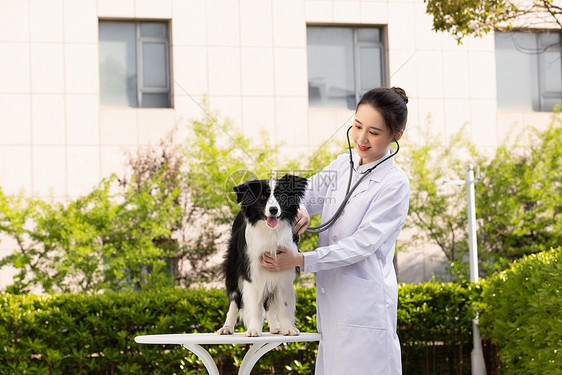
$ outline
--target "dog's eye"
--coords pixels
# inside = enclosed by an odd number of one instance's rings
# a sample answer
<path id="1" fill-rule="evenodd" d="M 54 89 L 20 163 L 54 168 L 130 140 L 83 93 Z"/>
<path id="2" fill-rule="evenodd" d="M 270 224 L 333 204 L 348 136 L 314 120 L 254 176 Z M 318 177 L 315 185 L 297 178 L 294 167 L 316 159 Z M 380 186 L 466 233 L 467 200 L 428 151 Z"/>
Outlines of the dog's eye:
<path id="1" fill-rule="evenodd" d="M 263 195 L 261 195 L 260 198 L 262 200 L 266 200 L 269 198 L 267 196 Z"/>

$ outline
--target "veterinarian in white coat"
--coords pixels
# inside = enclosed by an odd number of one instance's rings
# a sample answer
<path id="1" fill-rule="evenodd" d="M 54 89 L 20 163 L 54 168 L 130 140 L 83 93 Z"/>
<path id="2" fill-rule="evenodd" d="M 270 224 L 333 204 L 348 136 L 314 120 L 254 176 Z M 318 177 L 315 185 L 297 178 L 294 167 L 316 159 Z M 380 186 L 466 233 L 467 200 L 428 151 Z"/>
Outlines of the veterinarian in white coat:
<path id="1" fill-rule="evenodd" d="M 407 176 L 395 162 L 393 156 L 373 170 L 357 187 L 335 224 L 319 236 L 319 247 L 311 252 L 295 254 L 280 247 L 278 257 L 263 256 L 263 265 L 272 271 L 298 266 L 305 272 L 317 272 L 317 326 L 323 337 L 319 347 L 315 374 L 336 375 L 401 374 L 401 355 L 399 339 L 396 333 L 398 292 L 393 260 L 396 240 L 403 226 L 408 210 L 410 188 Z M 394 139 L 399 140 L 405 128 L 407 115 L 405 91 L 398 88 L 379 88 L 366 93 L 358 104 L 352 134 L 356 149 L 352 152 L 355 168 L 352 178 L 352 185 L 360 178 L 361 174 L 393 152 L 389 146 Z M 302 233 L 309 223 L 309 214 L 322 213 L 322 222 L 329 220 L 340 205 L 345 195 L 350 171 L 348 154 L 342 154 L 322 171 L 311 177 L 301 213 L 294 231 Z"/>

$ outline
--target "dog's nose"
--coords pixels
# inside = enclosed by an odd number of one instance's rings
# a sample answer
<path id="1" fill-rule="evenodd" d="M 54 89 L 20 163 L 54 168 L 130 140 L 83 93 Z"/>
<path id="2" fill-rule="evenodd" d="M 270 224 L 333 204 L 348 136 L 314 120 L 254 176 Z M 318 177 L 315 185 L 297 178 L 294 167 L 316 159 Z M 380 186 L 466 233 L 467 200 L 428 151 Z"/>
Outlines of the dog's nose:
<path id="1" fill-rule="evenodd" d="M 277 215 L 277 214 L 279 211 L 277 207 L 270 207 L 269 210 L 270 214 L 273 215 Z"/>

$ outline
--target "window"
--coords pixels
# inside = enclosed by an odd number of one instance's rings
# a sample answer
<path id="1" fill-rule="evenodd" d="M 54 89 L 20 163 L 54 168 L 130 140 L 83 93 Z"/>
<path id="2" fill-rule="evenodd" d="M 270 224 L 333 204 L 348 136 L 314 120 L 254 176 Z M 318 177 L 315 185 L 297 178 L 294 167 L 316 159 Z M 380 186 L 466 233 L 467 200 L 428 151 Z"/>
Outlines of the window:
<path id="1" fill-rule="evenodd" d="M 365 92 L 373 88 L 383 86 L 385 80 L 384 67 L 384 46 L 382 40 L 380 28 L 370 27 L 330 27 L 308 26 L 307 32 L 308 81 L 309 101 L 310 107 L 340 107 L 354 109 L 358 101 Z"/>
<path id="2" fill-rule="evenodd" d="M 165 108 L 170 107 L 169 41 L 168 36 L 168 24 L 160 22 L 123 22 L 101 21 L 99 25 L 100 94 L 100 104 L 108 106 L 121 106 L 155 108 Z"/>
<path id="3" fill-rule="evenodd" d="M 502 109 L 545 111 L 552 111 L 555 106 L 562 104 L 562 33 L 558 32 L 495 32 L 497 88 L 498 107 Z"/>

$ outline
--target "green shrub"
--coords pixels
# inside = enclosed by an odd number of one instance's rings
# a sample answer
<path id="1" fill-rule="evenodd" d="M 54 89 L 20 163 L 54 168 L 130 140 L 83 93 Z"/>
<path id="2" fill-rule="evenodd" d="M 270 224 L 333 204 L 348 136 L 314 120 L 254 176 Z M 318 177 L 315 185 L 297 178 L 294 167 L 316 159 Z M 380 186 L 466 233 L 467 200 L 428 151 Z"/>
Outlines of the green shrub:
<path id="1" fill-rule="evenodd" d="M 176 345 L 142 345 L 134 342 L 134 336 L 148 334 L 214 332 L 222 325 L 227 305 L 225 293 L 221 290 L 188 290 L 173 288 L 166 290 L 108 292 L 101 294 L 64 294 L 45 296 L 4 294 L 0 298 L 0 374 L 7 374 L 167 374 L 183 373 L 200 374 L 204 366 L 190 352 Z M 256 367 L 262 368 L 262 373 L 271 373 L 272 369 L 292 365 L 295 370 L 291 373 L 310 373 L 310 368 L 296 365 L 314 359 L 317 343 L 297 343 L 278 348 L 263 358 Z M 216 360 L 221 374 L 234 373 L 235 363 L 239 365 L 248 347 L 244 345 L 209 346 L 209 351 Z M 312 331 L 315 326 L 314 290 L 299 290 L 298 327 L 303 331 Z"/>
<path id="2" fill-rule="evenodd" d="M 15 244 L 12 253 L 0 260 L 0 269 L 8 264 L 17 269 L 13 284 L 6 289 L 12 293 L 25 293 L 39 288 L 47 293 L 83 291 L 98 291 L 102 289 L 130 289 L 141 286 L 154 287 L 173 284 L 173 279 L 160 271 L 165 269 L 167 265 L 165 260 L 174 254 L 173 248 L 158 243 L 158 239 L 168 237 L 180 214 L 179 207 L 173 204 L 178 191 L 167 192 L 161 191 L 164 175 L 156 174 L 140 188 L 130 184 L 125 192 L 113 193 L 118 182 L 115 176 L 105 179 L 90 193 L 65 204 L 53 201 L 49 202 L 34 197 L 14 196 L 5 195 L 0 188 L 0 233 L 13 238 Z"/>
<path id="3" fill-rule="evenodd" d="M 478 165 L 482 168 L 481 180 L 475 185 L 480 275 L 485 276 L 506 269 L 510 263 L 523 256 L 547 250 L 560 245 L 562 238 L 562 118 L 559 112 L 554 112 L 550 126 L 542 131 L 530 128 L 526 130 L 524 144 L 521 135 L 516 142 L 505 144 L 498 148 L 493 158 L 488 159 L 478 153 L 474 145 L 468 141 L 463 129 L 456 133 L 444 144 L 441 136 L 436 136 L 430 126 L 422 135 L 423 142 L 411 140 L 397 160 L 407 172 L 411 182 L 410 209 L 405 227 L 415 229 L 415 234 L 401 247 L 410 248 L 420 243 L 424 246 L 430 242 L 440 247 L 448 262 L 448 270 L 453 281 L 468 281 L 468 267 L 464 260 L 468 253 L 468 242 L 465 186 L 443 185 L 446 180 L 464 179 L 468 162 Z"/>
<path id="4" fill-rule="evenodd" d="M 405 223 L 406 228 L 414 229 L 412 237 L 402 247 L 408 248 L 426 246 L 428 242 L 439 246 L 447 260 L 447 270 L 451 276 L 451 280 L 455 282 L 468 280 L 468 270 L 462 269 L 462 260 L 468 252 L 467 230 L 466 195 L 465 190 L 459 186 L 444 185 L 445 181 L 464 177 L 466 164 L 480 159 L 475 145 L 471 143 L 466 135 L 466 130 L 462 128 L 444 143 L 442 136 L 435 134 L 434 128 L 429 126 L 432 118 L 428 118 L 428 126 L 423 129 L 423 135 L 419 140 L 409 139 L 402 155 L 397 156 L 397 161 L 407 172 L 411 186 L 409 206 L 409 214 Z"/>
<path id="5" fill-rule="evenodd" d="M 560 288 L 562 284 L 562 247 L 541 253 L 530 255 L 512 264 L 510 268 L 491 278 L 485 282 L 483 290 L 483 305 L 480 320 L 481 331 L 492 339 L 500 348 L 503 374 L 562 374 L 560 363 L 562 348 L 562 298 L 560 294 Z"/>
<path id="6" fill-rule="evenodd" d="M 229 227 L 240 208 L 232 187 L 249 179 L 277 177 L 282 174 L 293 173 L 307 177 L 322 169 L 343 150 L 329 142 L 311 156 L 282 161 L 277 146 L 272 146 L 265 132 L 257 142 L 246 137 L 228 121 L 217 120 L 218 115 L 212 114 L 189 123 L 189 136 L 183 144 L 174 143 L 174 133 L 162 138 L 158 144 L 141 148 L 127 157 L 127 172 L 122 176 L 113 175 L 104 179 L 88 194 L 63 203 L 26 196 L 23 192 L 18 195 L 4 194 L 0 185 L 0 236 L 11 238 L 13 245 L 8 256 L 0 257 L 0 271 L 7 265 L 18 271 L 5 291 L 16 294 L 39 290 L 48 293 L 58 293 L 167 287 L 173 285 L 188 287 L 195 283 L 216 281 L 219 269 L 215 262 L 210 261 L 224 242 L 225 224 Z M 300 249 L 316 248 L 317 236 L 306 234 L 301 238 Z M 312 225 L 320 223 L 317 216 Z"/>
<path id="7" fill-rule="evenodd" d="M 478 284 L 464 284 L 427 282 L 419 284 L 404 284 L 399 287 L 398 332 L 402 348 L 402 362 L 404 374 L 468 374 L 470 370 L 470 353 L 472 349 L 472 320 L 474 316 L 472 301 L 478 300 L 481 290 Z"/>
<path id="8" fill-rule="evenodd" d="M 202 374 L 203 366 L 193 354 L 177 345 L 144 345 L 133 342 L 136 335 L 172 333 L 214 332 L 223 324 L 228 301 L 223 290 L 190 290 L 172 288 L 163 290 L 108 292 L 101 294 L 65 294 L 42 296 L 5 294 L 0 296 L 0 373 L 34 374 L 105 374 L 120 373 L 149 374 Z M 465 353 L 469 354 L 466 345 L 471 343 L 469 299 L 471 288 L 465 285 L 427 283 L 416 285 L 402 285 L 400 289 L 400 304 L 398 322 L 405 373 L 412 374 L 443 374 L 468 372 L 468 361 L 460 362 Z M 285 344 L 264 355 L 255 367 L 254 374 L 288 373 L 295 374 L 309 374 L 313 372 L 318 342 Z M 215 360 L 221 374 L 235 374 L 249 345 L 212 345 L 207 348 Z M 304 332 L 316 332 L 315 288 L 298 288 L 297 327 Z"/>
<path id="9" fill-rule="evenodd" d="M 476 186 L 476 216 L 479 221 L 478 239 L 479 249 L 484 249 L 480 256 L 481 272 L 488 274 L 506 269 L 511 262 L 526 255 L 541 252 L 561 245 L 562 239 L 562 116 L 556 112 L 549 127 L 543 131 L 530 129 L 526 134 L 528 145 L 502 146 L 497 149 L 494 159 L 487 163 L 481 184 Z"/>

